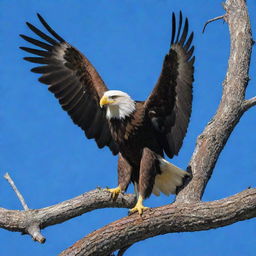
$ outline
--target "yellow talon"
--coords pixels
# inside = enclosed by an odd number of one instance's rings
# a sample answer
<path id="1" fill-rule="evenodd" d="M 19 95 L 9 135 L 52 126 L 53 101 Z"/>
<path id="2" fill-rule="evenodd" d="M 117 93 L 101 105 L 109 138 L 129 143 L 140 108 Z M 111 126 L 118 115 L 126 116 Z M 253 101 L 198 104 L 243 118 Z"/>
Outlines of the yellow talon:
<path id="1" fill-rule="evenodd" d="M 138 200 L 135 206 L 136 207 L 134 207 L 128 211 L 131 213 L 133 213 L 138 212 L 140 216 L 141 215 L 142 215 L 145 210 L 149 209 L 149 207 L 147 207 L 143 206 L 143 200 L 142 196 L 139 196 Z"/>
<path id="2" fill-rule="evenodd" d="M 111 189 L 107 189 L 107 192 L 108 190 L 111 194 L 111 198 L 116 199 L 114 198 L 118 198 L 116 197 L 121 193 L 121 189 L 118 185 L 118 187 Z"/>

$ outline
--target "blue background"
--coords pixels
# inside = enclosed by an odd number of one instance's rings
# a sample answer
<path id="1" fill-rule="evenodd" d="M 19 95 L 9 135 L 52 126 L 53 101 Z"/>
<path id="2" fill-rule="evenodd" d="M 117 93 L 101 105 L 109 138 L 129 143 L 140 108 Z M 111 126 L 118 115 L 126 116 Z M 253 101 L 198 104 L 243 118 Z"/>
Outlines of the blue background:
<path id="1" fill-rule="evenodd" d="M 227 25 L 220 21 L 209 24 L 205 34 L 200 33 L 206 20 L 224 14 L 220 1 L 198 0 L 193 1 L 165 0 L 105 0 L 91 1 L 73 0 L 39 1 L 25 0 L 0 0 L 0 54 L 1 58 L 0 73 L 1 80 L 0 91 L 1 98 L 0 103 L 0 177 L 8 171 L 23 194 L 30 208 L 41 208 L 69 199 L 99 186 L 104 187 L 115 187 L 117 182 L 117 158 L 112 156 L 108 149 L 99 150 L 93 140 L 87 140 L 82 131 L 72 123 L 70 119 L 44 85 L 37 81 L 38 75 L 29 72 L 33 65 L 22 60 L 26 54 L 17 48 L 22 45 L 29 46 L 17 35 L 21 34 L 33 35 L 25 25 L 25 20 L 40 27 L 36 12 L 40 13 L 56 31 L 70 43 L 82 51 L 92 62 L 110 89 L 119 89 L 125 91 L 138 100 L 144 100 L 151 91 L 160 73 L 163 59 L 168 50 L 171 32 L 171 12 L 182 10 L 184 14 L 189 17 L 190 27 L 195 33 L 194 43 L 196 56 L 193 111 L 189 129 L 179 156 L 171 160 L 178 166 L 186 168 L 195 146 L 196 139 L 215 112 L 221 97 L 222 83 L 226 72 L 230 41 Z M 214 230 L 191 233 L 169 234 L 137 243 L 127 251 L 126 255 L 234 255 L 255 255 L 256 239 L 255 220 L 250 220 Z M 255 185 L 256 177 L 255 173 L 256 167 L 255 147 L 256 143 L 255 126 L 256 108 L 249 110 L 238 124 L 221 154 L 213 175 L 202 199 L 206 201 L 223 198 Z M 127 209 L 104 209 L 92 212 L 68 221 L 62 224 L 49 227 L 42 231 L 48 240 L 43 245 L 33 242 L 30 237 L 0 229 L 0 255 L 55 255 L 89 233 L 117 219 L 127 215 Z M 0 206 L 9 209 L 22 209 L 18 200 L 6 180 L 0 178 Z M 255 83 L 256 65 L 253 53 L 250 75 L 252 79 L 247 90 L 247 98 L 256 96 Z M 165 196 L 157 197 L 153 196 L 144 204 L 152 207 L 170 203 L 174 198 Z M 256 32 L 256 1 L 248 0 L 249 9 L 254 37 Z"/>

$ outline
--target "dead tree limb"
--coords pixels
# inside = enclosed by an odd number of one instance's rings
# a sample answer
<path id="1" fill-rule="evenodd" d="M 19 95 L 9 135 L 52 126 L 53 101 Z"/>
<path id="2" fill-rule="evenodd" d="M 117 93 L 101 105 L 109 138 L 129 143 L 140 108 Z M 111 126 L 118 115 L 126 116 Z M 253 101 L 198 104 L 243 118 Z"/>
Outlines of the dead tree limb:
<path id="1" fill-rule="evenodd" d="M 245 92 L 249 79 L 248 75 L 252 48 L 253 43 L 249 18 L 245 0 L 226 0 L 224 7 L 226 11 L 225 20 L 229 27 L 231 39 L 231 47 L 227 73 L 224 81 L 222 98 L 216 113 L 197 140 L 196 147 L 188 167 L 192 173 L 192 179 L 178 194 L 175 203 L 146 211 L 141 218 L 136 214 L 118 220 L 88 235 L 60 254 L 63 255 L 107 255 L 118 249 L 126 247 L 138 241 L 162 234 L 169 233 L 205 230 L 224 226 L 243 220 L 256 217 L 256 189 L 248 189 L 238 194 L 221 200 L 209 202 L 201 202 L 202 196 L 218 159 L 219 155 L 236 125 L 247 110 L 256 104 L 256 98 L 245 100 Z M 53 206 L 35 210 L 29 209 L 22 211 L 8 210 L 0 207 L 0 228 L 16 231 L 28 234 L 32 232 L 38 232 L 45 227 L 63 222 L 69 219 L 99 208 L 112 207 L 124 207 L 131 208 L 135 202 L 135 197 L 131 195 L 121 195 L 114 201 L 110 199 L 110 193 L 104 190 L 97 189 Z"/>
<path id="2" fill-rule="evenodd" d="M 134 206 L 135 202 L 135 196 L 130 194 L 123 195 L 119 196 L 115 201 L 110 198 L 111 194 L 107 191 L 103 189 L 98 189 L 85 193 L 72 199 L 65 201 L 55 205 L 40 209 L 31 209 L 23 211 L 15 210 L 8 210 L 0 207 L 0 228 L 3 228 L 12 231 L 20 232 L 24 234 L 31 234 L 32 230 L 34 232 L 49 226 L 61 223 L 70 219 L 81 215 L 87 212 L 92 211 L 96 209 L 113 207 L 126 208 L 130 208 Z"/>
<path id="3" fill-rule="evenodd" d="M 43 243 L 46 241 L 45 237 L 41 234 L 39 226 L 39 222 L 35 221 L 31 221 L 26 223 L 26 230 L 25 230 L 21 233 L 25 233 L 25 232 L 31 236 L 33 240 L 38 242 Z M 10 176 L 7 172 L 4 176 L 4 177 L 9 183 L 13 189 L 21 203 L 24 209 L 24 214 L 25 212 L 27 216 L 30 216 L 31 213 L 29 208 L 25 201 L 24 197 L 22 195 L 16 186 L 14 182 Z M 27 217 L 27 221 L 29 218 L 30 217 Z M 9 222 L 8 224 L 10 224 Z"/>
<path id="4" fill-rule="evenodd" d="M 236 125 L 242 116 L 245 110 L 244 104 L 246 105 L 244 97 L 246 88 L 249 80 L 249 70 L 252 47 L 252 36 L 249 18 L 246 3 L 244 0 L 227 0 L 224 6 L 226 13 L 225 18 L 229 27 L 231 42 L 230 54 L 226 76 L 222 84 L 223 88 L 222 98 L 217 111 L 215 115 L 206 127 L 202 134 L 198 137 L 196 147 L 189 165 L 193 174 L 193 178 L 189 184 L 178 194 L 177 199 L 178 202 L 195 202 L 200 200 L 204 192 L 206 186 L 211 176 L 219 155 Z"/>
<path id="5" fill-rule="evenodd" d="M 10 176 L 9 173 L 6 173 L 4 176 L 4 177 L 9 183 L 13 189 L 18 198 L 22 205 L 25 211 L 28 210 L 29 210 L 29 208 L 26 203 L 23 196 L 22 195 L 17 188 L 14 182 Z"/>
<path id="6" fill-rule="evenodd" d="M 204 33 L 206 28 L 209 23 L 222 19 L 225 19 L 225 15 L 222 15 L 211 19 L 206 22 L 203 28 L 202 33 Z"/>
<path id="7" fill-rule="evenodd" d="M 225 226 L 243 220 L 256 217 L 256 189 L 248 189 L 238 194 L 221 200 L 209 202 L 201 202 L 185 204 L 181 203 L 176 203 L 153 209 L 144 213 L 142 218 L 137 214 L 123 218 L 108 225 L 90 234 L 77 242 L 71 247 L 61 253 L 60 256 L 101 256 L 108 255 L 112 252 L 127 245 L 155 236 L 168 233 L 187 232 L 205 230 Z"/>
<path id="8" fill-rule="evenodd" d="M 244 112 L 251 108 L 251 107 L 256 106 L 256 97 L 254 97 L 248 100 L 245 100 L 242 107 L 243 107 L 243 110 Z"/>

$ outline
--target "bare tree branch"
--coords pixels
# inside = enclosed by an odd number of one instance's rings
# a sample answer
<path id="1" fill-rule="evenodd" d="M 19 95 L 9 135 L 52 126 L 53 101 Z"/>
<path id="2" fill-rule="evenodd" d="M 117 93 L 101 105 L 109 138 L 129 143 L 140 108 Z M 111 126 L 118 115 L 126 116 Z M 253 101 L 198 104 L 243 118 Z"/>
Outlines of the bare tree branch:
<path id="1" fill-rule="evenodd" d="M 251 108 L 252 107 L 256 105 L 256 97 L 254 97 L 248 100 L 245 100 L 242 107 L 244 112 Z"/>
<path id="2" fill-rule="evenodd" d="M 41 243 L 45 243 L 46 239 L 41 233 L 39 226 L 39 223 L 31 223 L 27 228 L 27 233 L 31 235 L 33 240 L 38 242 Z"/>
<path id="3" fill-rule="evenodd" d="M 22 231 L 22 233 L 26 233 L 30 235 L 31 235 L 32 239 L 41 243 L 43 243 L 46 241 L 45 237 L 41 234 L 39 226 L 39 222 L 33 221 L 31 221 L 26 223 L 26 230 Z M 23 212 L 26 213 L 28 217 L 29 215 L 30 217 L 31 212 L 28 210 L 30 210 L 25 201 L 24 198 L 17 188 L 14 182 L 8 173 L 7 172 L 4 176 L 4 177 L 9 183 L 13 189 L 21 203 L 25 211 Z M 29 217 L 27 219 L 27 220 L 30 219 Z M 8 222 L 10 221 L 9 219 Z M 8 224 L 10 224 L 9 222 Z M 0 226 L 1 228 L 1 224 Z"/>
<path id="4" fill-rule="evenodd" d="M 21 203 L 24 209 L 25 210 L 29 210 L 29 208 L 26 203 L 23 196 L 22 195 L 17 188 L 14 182 L 10 176 L 9 173 L 6 173 L 4 176 L 4 177 L 9 183 L 13 189 Z"/>
<path id="5" fill-rule="evenodd" d="M 42 229 L 48 226 L 57 224 L 65 221 L 72 218 L 82 215 L 84 213 L 97 209 L 111 207 L 128 208 L 132 208 L 135 204 L 135 196 L 130 194 L 122 195 L 122 194 L 115 200 L 111 200 L 111 194 L 104 189 L 98 189 L 85 193 L 72 199 L 63 202 L 49 207 L 34 210 L 30 209 L 25 211 L 11 210 L 0 208 L 0 227 L 12 231 L 16 231 L 21 232 L 25 234 L 33 234 L 32 237 L 37 241 L 42 242 L 42 237 L 38 234 L 39 228 Z"/>
<path id="6" fill-rule="evenodd" d="M 200 200 L 214 168 L 219 155 L 236 125 L 244 112 L 243 107 L 245 91 L 247 86 L 252 46 L 252 37 L 249 18 L 245 0 L 227 0 L 224 6 L 226 12 L 225 19 L 229 26 L 231 41 L 231 47 L 227 73 L 223 85 L 223 92 L 221 101 L 216 114 L 208 124 L 202 134 L 198 137 L 196 147 L 189 165 L 193 174 L 193 178 L 189 184 L 178 194 L 176 200 L 180 202 L 195 202 Z"/>
<path id="7" fill-rule="evenodd" d="M 212 22 L 217 21 L 215 20 L 225 19 L 225 15 L 222 15 L 211 19 L 206 22 L 203 28 L 202 33 L 204 33 L 207 25 Z"/>
<path id="8" fill-rule="evenodd" d="M 153 209 L 145 212 L 142 217 L 136 214 L 123 218 L 108 225 L 90 234 L 77 242 L 71 247 L 61 253 L 60 256 L 100 256 L 107 255 L 121 247 L 155 236 L 168 233 L 187 232 L 205 230 L 229 225 L 235 222 L 251 218 L 256 217 L 256 189 L 248 189 L 236 195 L 218 201 L 191 203 L 188 204 L 176 203 Z"/>

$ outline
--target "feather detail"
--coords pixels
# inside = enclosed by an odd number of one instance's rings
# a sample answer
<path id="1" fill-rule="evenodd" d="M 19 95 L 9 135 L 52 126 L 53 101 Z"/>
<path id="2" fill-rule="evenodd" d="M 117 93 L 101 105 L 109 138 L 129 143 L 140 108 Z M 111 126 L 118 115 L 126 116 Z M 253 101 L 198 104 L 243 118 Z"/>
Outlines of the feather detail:
<path id="1" fill-rule="evenodd" d="M 176 194 L 176 188 L 182 185 L 183 181 L 183 179 L 186 175 L 189 176 L 190 174 L 167 161 L 161 157 L 159 157 L 159 162 L 160 166 L 161 174 L 157 174 L 155 178 L 155 181 L 152 192 L 157 196 L 159 196 L 161 192 L 165 194 L 165 195 Z"/>

